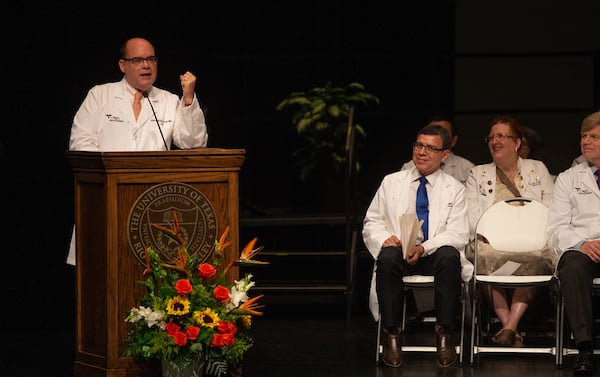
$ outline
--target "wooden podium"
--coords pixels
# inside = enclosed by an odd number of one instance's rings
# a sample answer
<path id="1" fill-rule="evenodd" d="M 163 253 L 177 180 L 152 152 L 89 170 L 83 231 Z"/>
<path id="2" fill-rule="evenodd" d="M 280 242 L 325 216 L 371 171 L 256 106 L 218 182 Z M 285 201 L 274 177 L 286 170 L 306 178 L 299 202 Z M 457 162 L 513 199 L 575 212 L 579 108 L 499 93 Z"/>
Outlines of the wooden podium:
<path id="1" fill-rule="evenodd" d="M 145 287 L 139 283 L 144 267 L 131 246 L 129 223 L 133 205 L 137 205 L 137 199 L 157 185 L 172 183 L 189 185 L 203 194 L 214 209 L 217 237 L 229 226 L 229 240 L 233 242 L 226 251 L 225 264 L 239 255 L 239 172 L 244 159 L 245 149 L 207 149 L 151 152 L 67 152 L 74 175 L 74 188 L 77 264 L 76 282 L 77 292 L 76 315 L 76 349 L 74 375 L 87 377 L 104 376 L 127 377 L 144 375 L 145 371 L 130 358 L 123 356 L 127 331 L 125 316 L 145 292 Z M 229 279 L 237 278 L 238 270 L 234 267 L 230 272 Z"/>

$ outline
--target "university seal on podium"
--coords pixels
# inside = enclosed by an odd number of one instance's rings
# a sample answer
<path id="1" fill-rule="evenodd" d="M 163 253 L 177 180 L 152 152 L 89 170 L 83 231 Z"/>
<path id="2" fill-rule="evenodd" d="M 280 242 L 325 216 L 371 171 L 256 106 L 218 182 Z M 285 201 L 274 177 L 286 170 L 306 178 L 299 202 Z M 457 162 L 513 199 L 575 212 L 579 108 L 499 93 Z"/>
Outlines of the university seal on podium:
<path id="1" fill-rule="evenodd" d="M 215 211 L 210 202 L 199 190 L 188 184 L 173 182 L 168 182 L 152 186 L 139 196 L 130 210 L 128 218 L 128 239 L 131 249 L 140 263 L 146 265 L 146 247 L 151 247 L 166 261 L 174 261 L 178 256 L 177 248 L 178 244 L 151 225 L 158 224 L 169 228 L 173 228 L 174 213 L 177 216 L 179 227 L 189 253 L 200 261 L 205 261 L 211 256 L 217 236 L 218 226 Z"/>

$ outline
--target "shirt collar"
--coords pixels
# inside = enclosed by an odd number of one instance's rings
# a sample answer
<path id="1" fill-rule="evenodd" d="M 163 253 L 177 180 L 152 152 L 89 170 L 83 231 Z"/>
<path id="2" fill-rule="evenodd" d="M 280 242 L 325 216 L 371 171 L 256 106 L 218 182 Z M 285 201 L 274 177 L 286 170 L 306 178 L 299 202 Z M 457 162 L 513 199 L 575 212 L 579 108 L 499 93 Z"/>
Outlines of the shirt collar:
<path id="1" fill-rule="evenodd" d="M 137 90 L 129 84 L 125 78 L 123 78 L 123 81 L 126 92 L 132 97 L 130 98 L 134 98 L 134 95 Z M 149 96 L 152 91 L 153 87 L 151 86 L 147 92 Z"/>
<path id="2" fill-rule="evenodd" d="M 432 185 L 432 187 L 440 175 L 442 170 L 440 168 L 433 173 L 426 176 L 428 183 Z M 411 177 L 411 181 L 415 181 L 419 180 L 422 175 L 421 175 L 419 171 L 415 168 L 412 173 Z"/>

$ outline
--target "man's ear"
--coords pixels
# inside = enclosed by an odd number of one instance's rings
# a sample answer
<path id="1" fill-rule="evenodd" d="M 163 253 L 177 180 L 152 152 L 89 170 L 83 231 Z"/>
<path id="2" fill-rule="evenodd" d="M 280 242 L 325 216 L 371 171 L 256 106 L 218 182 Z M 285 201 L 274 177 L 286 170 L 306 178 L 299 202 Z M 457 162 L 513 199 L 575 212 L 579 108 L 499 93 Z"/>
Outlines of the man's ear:
<path id="1" fill-rule="evenodd" d="M 451 148 L 454 148 L 457 143 L 458 139 L 458 135 L 455 135 L 452 137 Z"/>
<path id="2" fill-rule="evenodd" d="M 450 149 L 447 149 L 442 152 L 442 154 L 441 161 L 443 162 L 449 157 L 450 153 Z"/>
<path id="3" fill-rule="evenodd" d="M 119 63 L 118 61 L 120 71 L 123 73 L 125 73 L 125 65 L 124 67 L 125 61 L 123 59 L 119 59 Z"/>

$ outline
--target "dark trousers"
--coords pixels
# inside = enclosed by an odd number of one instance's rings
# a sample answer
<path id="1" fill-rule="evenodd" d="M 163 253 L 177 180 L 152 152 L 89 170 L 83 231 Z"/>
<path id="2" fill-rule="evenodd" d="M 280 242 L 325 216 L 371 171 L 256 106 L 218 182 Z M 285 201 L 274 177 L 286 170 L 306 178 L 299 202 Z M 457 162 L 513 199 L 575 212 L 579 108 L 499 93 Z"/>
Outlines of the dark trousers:
<path id="1" fill-rule="evenodd" d="M 421 257 L 415 265 L 409 265 L 404 261 L 401 248 L 395 247 L 385 247 L 381 250 L 376 263 L 376 288 L 381 315 L 382 327 L 387 328 L 400 326 L 404 294 L 403 276 L 422 274 L 434 276 L 434 301 L 437 323 L 453 328 L 456 320 L 460 303 L 461 287 L 461 272 L 460 253 L 452 246 L 443 246 L 429 256 Z"/>
<path id="2" fill-rule="evenodd" d="M 591 342 L 593 338 L 593 317 L 592 284 L 593 278 L 600 276 L 600 264 L 594 263 L 587 255 L 575 250 L 567 250 L 560 258 L 557 268 L 557 275 L 560 282 L 560 289 L 563 296 L 570 327 L 574 337 L 576 344 L 586 341 Z"/>

